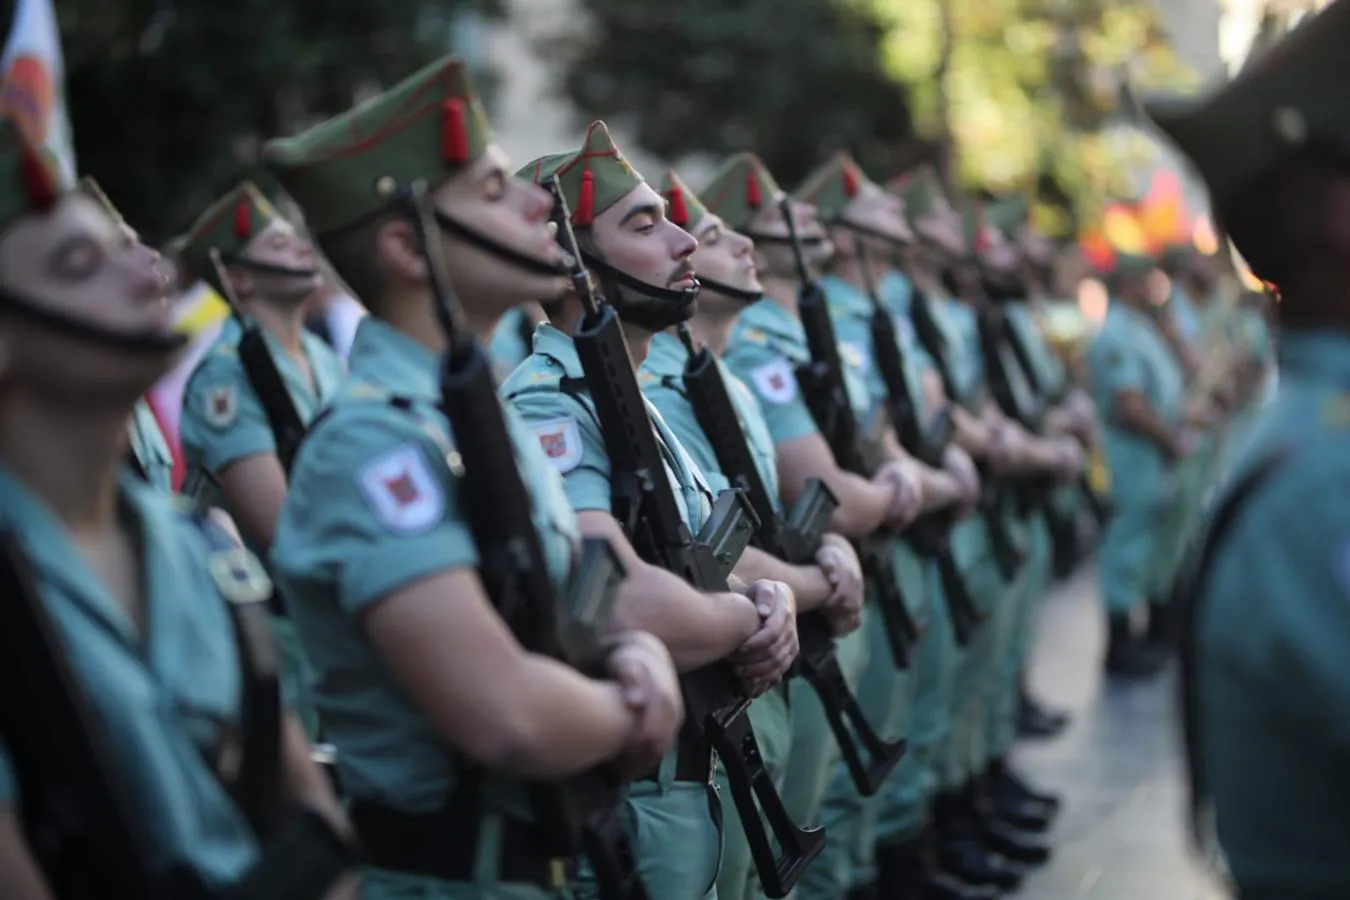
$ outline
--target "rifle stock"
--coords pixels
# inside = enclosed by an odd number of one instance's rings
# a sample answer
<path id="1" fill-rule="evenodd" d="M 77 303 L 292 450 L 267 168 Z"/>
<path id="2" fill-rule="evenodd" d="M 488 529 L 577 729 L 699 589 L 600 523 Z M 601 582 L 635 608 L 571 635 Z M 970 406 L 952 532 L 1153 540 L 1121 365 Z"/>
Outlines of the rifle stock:
<path id="1" fill-rule="evenodd" d="M 818 479 L 811 479 L 785 523 L 778 514 L 750 451 L 750 447 L 716 363 L 707 348 L 695 349 L 686 329 L 680 332 L 690 354 L 683 376 L 684 387 L 696 417 L 726 476 L 742 491 L 758 517 L 759 526 L 754 535 L 754 544 L 777 558 L 796 564 L 814 564 L 821 541 L 838 503 L 828 487 Z M 818 612 L 799 614 L 797 622 L 800 650 L 797 669 L 817 693 L 855 785 L 864 796 L 873 796 L 899 761 L 906 747 L 905 741 L 887 741 L 881 738 L 865 717 L 838 664 L 834 639 L 828 621 Z"/>
<path id="2" fill-rule="evenodd" d="M 584 308 L 582 321 L 573 338 L 610 461 L 613 513 L 644 560 L 681 576 L 694 587 L 706 591 L 726 591 L 728 575 L 759 522 L 740 491 L 723 492 L 697 541 L 683 521 L 675 494 L 667 478 L 656 434 L 638 384 L 625 338 L 615 308 L 596 295 L 573 232 L 565 197 L 555 177 L 547 184 L 554 197 L 553 221 L 557 224 L 559 242 L 572 261 L 572 281 Z M 794 888 L 803 870 L 825 845 L 822 829 L 803 829 L 793 823 L 766 768 L 746 711 L 749 701 L 729 665 L 721 661 L 688 674 L 682 679 L 687 711 L 686 737 L 704 752 L 713 747 L 722 761 L 762 886 L 769 898 L 783 898 Z M 769 829 L 781 850 L 776 855 Z"/>

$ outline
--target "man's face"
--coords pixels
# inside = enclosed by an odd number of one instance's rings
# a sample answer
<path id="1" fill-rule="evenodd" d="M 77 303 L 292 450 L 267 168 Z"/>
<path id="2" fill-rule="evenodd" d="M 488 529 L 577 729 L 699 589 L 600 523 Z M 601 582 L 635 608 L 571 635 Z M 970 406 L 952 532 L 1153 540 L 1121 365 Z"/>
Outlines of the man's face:
<path id="1" fill-rule="evenodd" d="M 546 189 L 512 175 L 506 154 L 495 144 L 490 144 L 480 158 L 440 186 L 433 195 L 436 208 L 450 218 L 464 224 L 497 243 L 542 262 L 557 264 L 563 257 L 549 220 L 553 199 Z M 449 234 L 442 234 L 444 254 L 455 293 L 481 307 L 490 306 L 500 312 L 525 302 L 561 297 L 568 284 L 567 275 L 549 275 L 533 273 Z"/>
<path id="2" fill-rule="evenodd" d="M 708 213 L 700 220 L 696 233 L 698 248 L 690 258 L 699 275 L 730 287 L 754 293 L 762 292 L 754 257 L 754 242 L 746 236 L 728 229 L 718 216 Z M 714 292 L 706 283 L 699 298 L 700 308 L 707 308 L 710 301 L 716 303 Z"/>
<path id="3" fill-rule="evenodd" d="M 844 222 L 856 224 L 890 239 L 892 245 L 910 243 L 915 237 L 905 214 L 904 200 L 867 181 L 861 185 L 857 194 L 846 206 L 841 217 Z M 885 252 L 876 238 L 864 239 L 869 241 L 869 250 L 872 244 L 877 244 L 876 250 Z"/>
<path id="4" fill-rule="evenodd" d="M 1024 223 L 1018 230 L 1016 243 L 1020 251 L 1026 259 L 1036 266 L 1045 267 L 1052 265 L 1055 259 L 1056 249 L 1054 242 L 1034 228 L 1028 223 Z"/>
<path id="5" fill-rule="evenodd" d="M 233 290 L 240 299 L 260 297 L 281 301 L 302 302 L 319 287 L 321 276 L 317 269 L 316 256 L 312 245 L 285 220 L 275 219 L 261 232 L 250 239 L 240 251 L 239 257 L 262 264 L 306 271 L 308 275 L 287 275 L 253 270 L 242 266 L 232 266 L 227 270 Z"/>
<path id="6" fill-rule="evenodd" d="M 1003 274 L 1011 273 L 1016 269 L 1019 259 L 1017 246 L 1013 243 L 998 229 L 990 227 L 984 227 L 982 245 L 977 251 L 981 262 L 992 272 Z"/>
<path id="7" fill-rule="evenodd" d="M 807 266 L 817 270 L 833 256 L 834 248 L 817 216 L 816 206 L 792 199 L 790 212 L 797 236 L 802 243 L 802 251 Z M 756 246 L 756 264 L 761 273 L 768 273 L 784 277 L 792 277 L 796 271 L 792 247 L 781 241 L 761 241 Z M 761 208 L 746 229 L 758 235 L 786 240 L 789 236 L 788 227 L 776 202 Z"/>
<path id="8" fill-rule="evenodd" d="M 696 272 L 693 256 L 699 245 L 697 239 L 666 218 L 666 201 L 648 184 L 642 183 L 595 218 L 591 228 L 596 253 L 612 267 L 647 284 L 679 291 L 691 288 L 695 285 Z"/>
<path id="9" fill-rule="evenodd" d="M 130 229 L 123 229 L 94 201 L 79 193 L 70 193 L 47 212 L 26 215 L 0 234 L 0 294 L 7 293 L 67 318 L 120 334 L 168 338 L 174 334 L 174 316 L 166 298 L 167 284 L 158 253 L 139 242 Z M 171 362 L 173 352 L 149 353 L 104 345 L 6 312 L 0 302 L 0 381 L 20 382 L 58 401 L 90 405 L 130 403 L 155 381 Z"/>

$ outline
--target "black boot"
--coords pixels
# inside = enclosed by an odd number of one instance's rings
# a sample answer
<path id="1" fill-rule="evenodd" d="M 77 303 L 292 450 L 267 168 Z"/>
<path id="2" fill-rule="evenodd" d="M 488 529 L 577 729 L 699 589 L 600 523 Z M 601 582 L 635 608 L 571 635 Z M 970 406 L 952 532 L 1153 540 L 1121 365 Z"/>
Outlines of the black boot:
<path id="1" fill-rule="evenodd" d="M 1159 655 L 1170 656 L 1175 647 L 1176 638 L 1175 617 L 1171 603 L 1151 601 L 1149 605 L 1149 615 L 1147 635 L 1147 641 Z"/>
<path id="2" fill-rule="evenodd" d="M 878 875 L 877 882 L 887 900 L 997 900 L 1000 891 L 992 887 L 977 887 L 939 870 L 935 850 L 935 832 L 931 828 L 910 841 L 879 845 L 876 852 Z"/>
<path id="3" fill-rule="evenodd" d="M 1059 795 L 1033 788 L 1011 768 L 1003 756 L 992 761 L 987 774 L 989 779 L 988 789 L 996 811 L 1001 815 L 1004 810 L 1021 806 L 1041 818 L 1052 820 L 1059 813 L 1062 803 Z"/>
<path id="4" fill-rule="evenodd" d="M 1018 736 L 1024 738 L 1047 738 L 1056 736 L 1068 725 L 1069 717 L 1067 713 L 1047 710 L 1032 699 L 1024 686 L 1019 689 L 1019 701 L 1016 726 Z"/>
<path id="5" fill-rule="evenodd" d="M 943 871 L 939 863 L 938 855 L 939 833 L 931 827 L 919 837 L 917 858 L 920 868 L 923 900 L 997 900 L 1002 894 L 997 887 L 990 885 L 976 885 L 965 881 L 951 872 Z"/>
<path id="6" fill-rule="evenodd" d="M 1018 827 L 1015 823 L 999 817 L 989 789 L 990 780 L 986 775 L 972 780 L 967 790 L 967 802 L 980 823 L 980 835 L 987 848 L 1008 860 L 1029 867 L 1038 867 L 1048 862 L 1051 854 L 1049 845 L 1043 836 L 1036 831 Z"/>
<path id="7" fill-rule="evenodd" d="M 983 824 L 972 808 L 963 791 L 939 794 L 935 804 L 935 820 L 938 836 L 935 856 L 942 871 L 967 884 L 979 887 L 994 887 L 1002 891 L 1013 891 L 1019 886 L 1026 871 L 1026 867 L 1005 858 L 986 845 L 983 833 Z"/>
<path id="8" fill-rule="evenodd" d="M 1144 679 L 1157 674 L 1165 666 L 1166 658 L 1147 642 L 1134 636 L 1128 614 L 1112 614 L 1109 619 L 1109 642 L 1105 665 L 1107 675 L 1125 679 Z"/>
<path id="9" fill-rule="evenodd" d="M 850 890 L 847 896 L 847 900 L 879 900 L 880 895 L 878 882 L 874 881 L 864 885 L 856 886 Z"/>

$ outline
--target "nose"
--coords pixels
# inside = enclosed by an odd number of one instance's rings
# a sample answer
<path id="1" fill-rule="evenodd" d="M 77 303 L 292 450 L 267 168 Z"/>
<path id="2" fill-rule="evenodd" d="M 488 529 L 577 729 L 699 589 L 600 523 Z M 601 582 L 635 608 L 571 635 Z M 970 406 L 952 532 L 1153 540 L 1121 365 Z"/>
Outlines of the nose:
<path id="1" fill-rule="evenodd" d="M 671 259 L 678 261 L 687 259 L 698 249 L 699 243 L 695 237 L 677 226 L 673 226 L 674 236 Z"/>
<path id="2" fill-rule="evenodd" d="M 551 193 L 541 186 L 520 178 L 513 178 L 513 184 L 520 191 L 522 198 L 521 209 L 527 220 L 532 223 L 540 222 L 548 218 L 553 206 L 553 198 Z"/>
<path id="3" fill-rule="evenodd" d="M 752 239 L 738 232 L 727 232 L 727 237 L 731 242 L 733 258 L 741 258 L 751 253 L 754 248 L 754 243 Z"/>
<path id="4" fill-rule="evenodd" d="M 811 225 L 816 223 L 818 218 L 818 211 L 816 206 L 810 203 L 798 201 L 795 205 L 795 211 L 798 221 L 801 226 Z"/>

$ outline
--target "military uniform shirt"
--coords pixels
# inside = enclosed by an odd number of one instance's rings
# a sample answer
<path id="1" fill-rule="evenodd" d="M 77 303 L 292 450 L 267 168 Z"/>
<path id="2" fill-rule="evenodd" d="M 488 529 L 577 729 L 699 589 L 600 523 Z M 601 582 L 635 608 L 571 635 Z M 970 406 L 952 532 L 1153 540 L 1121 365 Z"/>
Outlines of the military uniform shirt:
<path id="1" fill-rule="evenodd" d="M 800 321 L 773 300 L 765 298 L 747 307 L 737 320 L 723 358 L 725 365 L 752 390 L 759 401 L 770 434 L 775 445 L 786 443 L 819 431 L 798 385 L 795 369 L 811 360 L 805 333 Z M 855 355 L 841 350 L 845 387 L 854 413 L 865 427 L 873 409 L 869 393 Z"/>
<path id="2" fill-rule="evenodd" d="M 1350 481 L 1350 338 L 1335 333 L 1288 331 L 1280 339 L 1281 392 L 1260 419 L 1253 444 L 1238 465 L 1238 477 L 1270 453 L 1286 448 L 1293 455 L 1242 504 L 1217 552 L 1198 610 L 1199 730 L 1220 844 L 1243 896 L 1270 898 L 1350 897 L 1350 715 L 1350 510 L 1344 496 Z"/>
<path id="3" fill-rule="evenodd" d="M 315 704 L 328 739 L 337 746 L 341 781 L 350 797 L 383 803 L 410 813 L 433 811 L 446 802 L 453 782 L 456 756 L 425 714 L 411 702 L 370 643 L 362 624 L 362 614 L 393 592 L 441 572 L 478 566 L 478 552 L 457 495 L 461 464 L 447 420 L 440 412 L 437 359 L 428 349 L 373 316 L 360 323 L 350 356 L 350 375 L 329 413 L 318 422 L 298 453 L 272 553 L 273 565 L 315 676 Z M 516 459 L 534 504 L 534 518 L 553 581 L 559 588 L 566 580 L 577 538 L 575 518 L 536 442 L 508 409 L 506 415 Z M 410 400 L 411 409 L 396 409 L 390 402 L 395 395 Z"/>
<path id="4" fill-rule="evenodd" d="M 125 519 L 140 534 L 145 626 L 140 632 L 85 558 L 53 511 L 12 473 L 0 465 L 0 526 L 13 532 L 33 566 L 38 590 L 72 669 L 106 741 L 102 746 L 123 786 L 153 869 L 161 872 L 184 862 L 213 887 L 233 881 L 257 861 L 258 849 L 250 828 L 211 768 L 237 748 L 242 699 L 239 655 L 225 593 L 240 588 L 254 601 L 271 589 L 259 564 L 246 554 L 233 571 L 252 574 L 252 584 L 216 581 L 210 562 L 214 555 L 199 530 L 172 508 L 171 500 L 127 472 L 121 477 L 120 498 Z M 0 805 L 20 808 L 22 787 L 0 751 Z"/>
<path id="5" fill-rule="evenodd" d="M 500 390 L 534 432 L 546 456 L 562 476 L 566 495 L 575 511 L 613 511 L 610 462 L 592 400 L 584 388 L 584 374 L 572 337 L 548 324 L 541 324 L 535 332 L 533 353 L 502 386 Z M 655 431 L 665 467 L 685 523 L 695 535 L 712 513 L 712 489 L 701 469 L 692 460 L 656 408 L 648 401 L 644 402 Z"/>
<path id="6" fill-rule="evenodd" d="M 933 368 L 934 362 L 918 339 L 912 321 L 912 312 L 915 294 L 913 283 L 901 272 L 893 268 L 888 270 L 877 283 L 878 300 L 891 313 L 898 339 L 908 355 L 912 357 L 916 368 L 920 372 Z"/>
<path id="7" fill-rule="evenodd" d="M 513 307 L 504 314 L 490 337 L 488 348 L 499 383 L 505 380 L 532 352 L 532 336 L 535 325 L 522 307 Z"/>
<path id="8" fill-rule="evenodd" d="M 700 425 L 684 388 L 683 374 L 689 356 L 681 340 L 666 332 L 655 334 L 648 357 L 638 373 L 643 394 L 658 410 L 715 492 L 731 487 L 713 448 Z M 773 443 L 757 401 L 749 389 L 718 360 L 715 365 L 724 383 L 759 474 L 776 512 L 782 513 Z"/>
<path id="9" fill-rule="evenodd" d="M 1015 339 L 1026 350 L 1033 368 L 1035 382 L 1046 387 L 1052 393 L 1062 388 L 1067 380 L 1067 372 L 1061 358 L 1050 349 L 1040 328 L 1034 319 L 1032 309 L 1025 303 L 1009 303 L 1002 307 Z"/>
<path id="10" fill-rule="evenodd" d="M 174 462 L 171 451 L 157 420 L 148 402 L 143 397 L 135 403 L 128 425 L 129 448 L 146 477 L 147 482 L 153 487 L 167 493 L 173 493 L 173 470 Z"/>
<path id="11" fill-rule="evenodd" d="M 184 392 L 180 437 L 189 474 L 201 468 L 215 477 L 233 463 L 257 454 L 276 453 L 275 437 L 260 401 L 249 382 L 237 349 L 244 330 L 236 318 L 231 317 L 189 378 Z M 344 365 L 324 340 L 306 330 L 300 339 L 309 364 L 312 381 L 304 377 L 291 358 L 266 331 L 263 336 L 301 422 L 307 424 L 336 393 L 342 379 Z M 207 505 L 217 505 L 217 498 L 208 495 L 199 499 Z"/>

